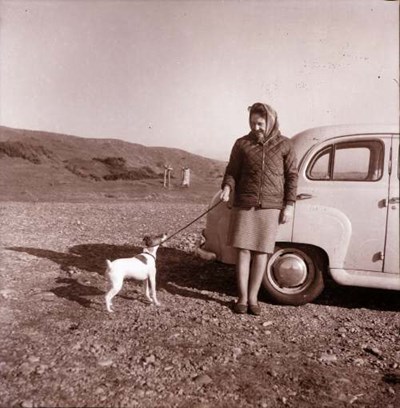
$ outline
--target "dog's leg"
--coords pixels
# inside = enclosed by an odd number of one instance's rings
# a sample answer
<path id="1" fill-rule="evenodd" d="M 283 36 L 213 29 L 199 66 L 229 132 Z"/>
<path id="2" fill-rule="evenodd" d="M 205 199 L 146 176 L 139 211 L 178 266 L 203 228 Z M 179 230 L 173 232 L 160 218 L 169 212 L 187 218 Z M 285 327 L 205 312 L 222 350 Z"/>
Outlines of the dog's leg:
<path id="1" fill-rule="evenodd" d="M 150 274 L 149 278 L 150 282 L 151 295 L 153 299 L 156 306 L 159 306 L 160 304 L 160 303 L 157 298 L 156 293 L 156 275 L 155 270 L 154 272 Z"/>
<path id="2" fill-rule="evenodd" d="M 149 288 L 149 279 L 145 279 L 143 282 L 144 293 L 146 298 L 148 299 L 151 304 L 153 301 L 154 300 L 150 297 Z"/>
<path id="3" fill-rule="evenodd" d="M 108 312 L 113 312 L 112 307 L 112 300 L 115 295 L 121 290 L 123 284 L 123 280 L 120 280 L 116 281 L 112 281 L 112 286 L 108 293 L 107 293 L 105 297 L 106 301 L 106 304 Z"/>

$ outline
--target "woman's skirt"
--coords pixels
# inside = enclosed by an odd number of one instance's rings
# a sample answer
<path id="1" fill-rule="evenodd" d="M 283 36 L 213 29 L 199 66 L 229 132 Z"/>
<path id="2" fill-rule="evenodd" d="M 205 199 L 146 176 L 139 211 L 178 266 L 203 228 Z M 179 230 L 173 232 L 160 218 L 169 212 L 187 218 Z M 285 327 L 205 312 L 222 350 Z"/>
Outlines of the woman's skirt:
<path id="1" fill-rule="evenodd" d="M 280 214 L 280 209 L 261 209 L 252 207 L 248 209 L 233 207 L 231 211 L 228 236 L 228 245 L 237 248 L 246 249 L 259 252 L 268 253 L 273 253 L 274 250 Z"/>

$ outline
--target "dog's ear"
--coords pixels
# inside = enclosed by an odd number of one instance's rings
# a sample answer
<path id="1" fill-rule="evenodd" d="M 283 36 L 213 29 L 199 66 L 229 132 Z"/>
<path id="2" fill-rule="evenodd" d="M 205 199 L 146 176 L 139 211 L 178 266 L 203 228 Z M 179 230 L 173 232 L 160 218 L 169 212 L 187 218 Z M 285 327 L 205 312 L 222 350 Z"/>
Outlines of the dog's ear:
<path id="1" fill-rule="evenodd" d="M 143 238 L 143 243 L 147 246 L 151 245 L 150 244 L 151 239 L 149 235 L 145 235 Z"/>

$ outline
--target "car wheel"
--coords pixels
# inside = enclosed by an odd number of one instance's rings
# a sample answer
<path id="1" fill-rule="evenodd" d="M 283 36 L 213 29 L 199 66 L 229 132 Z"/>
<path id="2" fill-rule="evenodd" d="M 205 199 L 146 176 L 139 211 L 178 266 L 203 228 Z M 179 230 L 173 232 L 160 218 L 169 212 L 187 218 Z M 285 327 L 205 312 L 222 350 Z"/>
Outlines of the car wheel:
<path id="1" fill-rule="evenodd" d="M 311 248 L 301 249 L 292 247 L 281 248 L 272 255 L 268 263 L 265 274 L 263 278 L 263 285 L 271 298 L 277 303 L 291 305 L 301 305 L 313 301 L 322 291 L 324 287 L 323 273 L 322 272 L 324 264 L 320 255 L 316 251 Z"/>

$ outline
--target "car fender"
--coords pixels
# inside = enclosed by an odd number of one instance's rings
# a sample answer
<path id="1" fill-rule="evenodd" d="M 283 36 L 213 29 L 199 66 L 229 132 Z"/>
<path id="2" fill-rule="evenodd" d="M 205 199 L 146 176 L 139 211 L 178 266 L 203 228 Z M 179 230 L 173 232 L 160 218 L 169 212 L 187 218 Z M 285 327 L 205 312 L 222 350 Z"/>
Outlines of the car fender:
<path id="1" fill-rule="evenodd" d="M 215 254 L 217 260 L 229 264 L 236 264 L 236 256 L 237 250 L 234 248 L 227 245 L 228 232 L 229 228 L 230 208 L 232 204 L 230 199 L 229 203 L 222 202 L 210 211 L 207 216 L 206 227 L 204 231 L 205 238 L 205 242 L 201 249 Z M 209 206 L 209 209 L 220 201 L 220 196 L 221 192 L 218 192 L 213 198 Z"/>
<path id="2" fill-rule="evenodd" d="M 292 242 L 302 244 L 309 244 L 321 248 L 327 253 L 329 260 L 330 268 L 343 268 L 347 253 L 352 232 L 352 226 L 350 220 L 344 213 L 337 209 L 329 206 L 314 205 L 302 202 L 301 206 L 296 203 L 294 220 L 293 237 Z"/>

